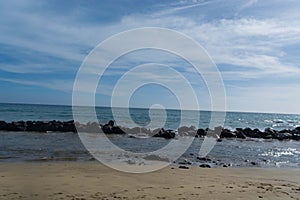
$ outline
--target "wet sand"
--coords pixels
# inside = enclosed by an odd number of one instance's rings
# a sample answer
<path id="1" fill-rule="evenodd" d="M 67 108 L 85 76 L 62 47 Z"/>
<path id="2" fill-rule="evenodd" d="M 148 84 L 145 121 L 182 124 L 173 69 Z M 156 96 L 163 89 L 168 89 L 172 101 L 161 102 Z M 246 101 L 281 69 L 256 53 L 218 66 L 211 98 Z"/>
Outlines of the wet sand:
<path id="1" fill-rule="evenodd" d="M 115 171 L 96 162 L 74 162 L 48 163 L 4 163 L 0 164 L 0 199 L 94 199 L 182 199 L 273 199 L 296 199 L 300 200 L 300 169 L 273 169 L 251 168 L 222 168 L 206 169 L 195 167 L 188 169 L 181 169 L 168 167 L 158 171 L 144 174 L 131 174 Z"/>

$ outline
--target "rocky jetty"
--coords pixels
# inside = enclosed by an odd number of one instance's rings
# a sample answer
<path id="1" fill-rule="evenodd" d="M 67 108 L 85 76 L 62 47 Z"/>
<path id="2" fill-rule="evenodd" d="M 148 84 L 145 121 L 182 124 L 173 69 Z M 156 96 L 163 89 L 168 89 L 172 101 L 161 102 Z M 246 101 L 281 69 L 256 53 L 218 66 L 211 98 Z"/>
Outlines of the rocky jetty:
<path id="1" fill-rule="evenodd" d="M 52 121 L 46 121 L 48 122 L 40 121 L 23 121 L 11 122 L 9 123 L 4 121 L 0 121 L 0 131 L 19 131 L 38 132 L 46 132 L 50 131 L 61 132 L 76 132 L 76 129 L 75 124 L 73 120 L 69 121 L 58 121 L 54 120 Z"/>
<path id="2" fill-rule="evenodd" d="M 93 133 L 102 132 L 106 134 L 138 134 L 142 133 L 153 137 L 160 137 L 168 139 L 173 139 L 176 135 L 180 136 L 184 136 L 201 137 L 210 136 L 218 138 L 237 138 L 242 139 L 251 138 L 266 139 L 289 140 L 300 140 L 300 126 L 292 129 L 275 130 L 271 128 L 267 128 L 263 131 L 258 129 L 244 128 L 236 128 L 235 130 L 231 130 L 221 127 L 217 127 L 213 130 L 207 128 L 205 129 L 197 129 L 193 126 L 189 127 L 184 126 L 177 129 L 177 131 L 171 130 L 167 130 L 160 128 L 152 130 L 144 128 L 136 127 L 132 128 L 115 126 L 114 121 L 110 120 L 107 124 L 103 125 L 99 124 L 95 122 L 83 124 L 78 123 L 73 120 L 67 121 L 59 121 L 54 120 L 50 121 L 16 121 L 10 122 L 0 121 L 0 131 L 12 131 L 19 132 L 17 131 L 38 132 L 74 132 L 80 131 L 89 132 Z"/>

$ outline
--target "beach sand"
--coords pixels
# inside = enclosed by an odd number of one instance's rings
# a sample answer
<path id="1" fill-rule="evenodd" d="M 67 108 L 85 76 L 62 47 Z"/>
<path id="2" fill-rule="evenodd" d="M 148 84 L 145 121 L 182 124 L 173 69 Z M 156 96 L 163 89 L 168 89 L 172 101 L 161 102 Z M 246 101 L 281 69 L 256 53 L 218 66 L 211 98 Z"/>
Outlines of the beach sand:
<path id="1" fill-rule="evenodd" d="M 189 169 L 180 169 L 170 166 L 158 171 L 144 174 L 129 174 L 116 171 L 104 166 L 97 162 L 74 162 L 48 163 L 4 163 L 0 164 L 0 199 L 106 199 L 195 199 L 292 199 L 300 199 L 300 169 L 273 169 L 251 168 L 225 168 L 205 169 L 197 167 L 192 167 Z"/>

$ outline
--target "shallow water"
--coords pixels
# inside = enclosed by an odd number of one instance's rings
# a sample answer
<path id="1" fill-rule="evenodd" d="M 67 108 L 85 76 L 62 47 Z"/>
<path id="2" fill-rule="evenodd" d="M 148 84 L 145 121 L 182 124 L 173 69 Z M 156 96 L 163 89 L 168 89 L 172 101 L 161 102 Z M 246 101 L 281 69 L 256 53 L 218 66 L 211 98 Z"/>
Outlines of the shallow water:
<path id="1" fill-rule="evenodd" d="M 88 152 L 82 144 L 77 134 L 73 133 L 46 133 L 12 132 L 0 132 L 0 162 L 31 161 L 86 161 L 91 160 L 92 156 Z M 207 156 L 215 160 L 219 160 L 220 163 L 232 164 L 233 167 L 253 166 L 250 162 L 256 162 L 255 167 L 283 167 L 300 168 L 300 155 L 299 142 L 295 141 L 261 140 L 254 140 L 248 141 L 235 139 L 231 140 L 226 139 L 221 142 L 218 142 Z M 126 135 L 108 136 L 112 142 L 125 150 L 133 152 L 143 152 L 152 155 L 151 152 L 165 145 L 171 141 L 161 138 L 152 138 L 142 139 L 130 138 Z M 202 138 L 195 138 L 194 142 L 179 160 L 188 160 L 192 162 L 197 162 L 196 158 L 203 140 Z M 180 141 L 183 138 L 176 138 Z M 125 159 L 121 157 L 117 159 Z"/>
<path id="2" fill-rule="evenodd" d="M 73 133 L 43 133 L 21 132 L 6 132 L 0 132 L 0 162 L 31 161 L 90 161 L 92 157 L 83 145 L 77 134 Z M 214 160 L 218 160 L 219 163 L 231 164 L 235 167 L 244 166 L 267 167 L 285 167 L 300 168 L 300 141 L 258 140 L 235 140 L 224 139 L 223 141 L 216 144 L 208 156 Z M 149 110 L 145 109 L 129 109 L 130 116 L 126 116 L 126 110 L 123 108 L 118 108 L 114 111 L 114 115 L 111 108 L 96 108 L 98 120 L 102 123 L 104 123 L 118 115 L 117 124 L 128 127 L 139 127 L 156 128 L 160 127 L 162 121 L 165 122 L 162 127 L 176 129 L 182 125 L 190 126 L 192 125 L 198 128 L 204 128 L 208 127 L 211 113 L 206 111 L 200 111 L 200 123 L 197 117 L 198 111 L 190 111 L 168 110 L 164 112 L 160 110 L 151 110 L 149 116 Z M 0 120 L 8 121 L 29 120 L 69 120 L 73 119 L 71 106 L 26 105 L 16 104 L 0 104 Z M 292 128 L 297 127 L 300 123 L 300 115 L 276 114 L 248 113 L 241 113 L 229 112 L 226 116 L 225 127 L 232 129 L 239 127 L 245 128 L 246 127 L 263 129 L 267 127 L 272 127 L 276 129 Z M 156 150 L 168 144 L 171 140 L 166 140 L 162 138 L 151 138 L 143 139 L 129 138 L 128 135 L 113 135 L 109 137 L 110 141 L 125 150 L 132 152 L 142 152 L 147 153 L 151 157 L 151 152 Z M 189 160 L 197 165 L 197 157 L 203 138 L 195 138 L 191 146 L 182 156 L 179 160 Z M 89 113 L 81 113 L 86 116 L 87 122 L 90 118 Z M 185 138 L 178 137 L 179 142 Z M 251 162 L 255 162 L 254 166 Z"/>

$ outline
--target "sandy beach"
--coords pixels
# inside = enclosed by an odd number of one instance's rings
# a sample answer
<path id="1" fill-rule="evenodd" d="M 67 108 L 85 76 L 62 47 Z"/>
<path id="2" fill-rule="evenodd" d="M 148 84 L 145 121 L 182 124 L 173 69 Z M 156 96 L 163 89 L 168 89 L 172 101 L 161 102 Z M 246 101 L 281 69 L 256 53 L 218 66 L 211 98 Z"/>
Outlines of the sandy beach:
<path id="1" fill-rule="evenodd" d="M 205 169 L 194 167 L 187 169 L 180 169 L 170 166 L 159 171 L 143 174 L 131 174 L 119 172 L 111 169 L 96 162 L 67 162 L 53 163 L 14 163 L 0 164 L 0 199 L 110 199 L 218 199 L 300 199 L 300 169 L 273 169 L 251 168 L 223 168 Z"/>

